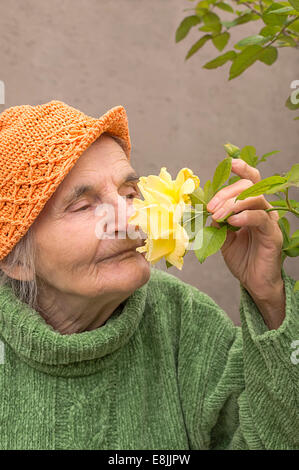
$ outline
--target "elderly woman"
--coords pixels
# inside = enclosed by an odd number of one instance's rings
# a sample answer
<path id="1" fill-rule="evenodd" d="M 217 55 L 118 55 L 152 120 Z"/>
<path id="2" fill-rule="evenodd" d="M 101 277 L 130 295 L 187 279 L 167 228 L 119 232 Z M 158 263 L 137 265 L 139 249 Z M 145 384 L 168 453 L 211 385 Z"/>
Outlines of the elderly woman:
<path id="1" fill-rule="evenodd" d="M 14 106 L 0 114 L 0 192 L 1 242 L 0 337 L 2 348 L 0 371 L 0 449 L 299 449 L 298 394 L 299 364 L 292 359 L 294 341 L 299 339 L 298 293 L 293 291 L 294 281 L 281 267 L 282 234 L 277 223 L 278 213 L 263 211 L 269 204 L 262 196 L 240 201 L 233 207 L 239 214 L 238 226 L 245 227 L 240 238 L 233 231 L 222 247 L 222 253 L 229 269 L 240 282 L 241 296 L 240 310 L 242 327 L 235 326 L 222 309 L 206 294 L 167 273 L 150 266 L 145 254 L 135 250 L 144 244 L 142 237 L 128 237 L 128 219 L 132 212 L 132 199 L 139 196 L 137 184 L 138 177 L 130 164 L 131 147 L 126 112 L 122 106 L 114 107 L 98 119 L 90 117 L 59 100 L 36 106 Z M 243 163 L 233 169 L 242 179 L 222 190 L 209 202 L 208 209 L 218 214 L 220 206 L 229 211 L 237 194 L 261 178 L 257 170 Z M 104 204 L 116 210 L 115 223 L 98 225 L 102 217 L 96 208 Z"/>

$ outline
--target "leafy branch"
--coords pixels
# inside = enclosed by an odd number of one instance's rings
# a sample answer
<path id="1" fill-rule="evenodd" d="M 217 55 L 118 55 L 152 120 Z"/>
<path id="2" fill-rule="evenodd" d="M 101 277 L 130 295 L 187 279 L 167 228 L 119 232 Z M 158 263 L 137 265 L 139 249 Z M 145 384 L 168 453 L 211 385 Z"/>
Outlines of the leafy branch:
<path id="1" fill-rule="evenodd" d="M 257 61 L 261 62 L 267 65 L 271 65 L 278 59 L 278 48 L 285 47 L 299 48 L 299 0 L 292 0 L 280 2 L 274 2 L 270 0 L 256 0 L 250 1 L 232 0 L 235 5 L 248 7 L 241 11 L 233 8 L 229 1 L 207 0 L 198 1 L 193 10 L 194 14 L 183 19 L 176 31 L 175 41 L 179 42 L 185 38 L 193 27 L 202 24 L 197 30 L 205 33 L 190 48 L 185 58 L 186 61 L 191 57 L 207 43 L 211 40 L 218 51 L 222 52 L 226 47 L 231 39 L 230 30 L 237 26 L 254 21 L 262 22 L 262 27 L 257 34 L 244 38 L 236 43 L 233 48 L 203 65 L 205 69 L 212 69 L 222 66 L 228 62 L 231 62 L 229 74 L 229 80 L 236 78 Z M 224 12 L 236 15 L 232 21 L 226 21 L 219 16 Z M 219 14 L 215 13 L 216 9 L 220 10 Z"/>
<path id="2" fill-rule="evenodd" d="M 231 144 L 225 144 L 225 149 L 228 156 L 218 164 L 212 180 L 207 180 L 203 188 L 199 186 L 190 196 L 191 202 L 190 215 L 182 219 L 182 223 L 188 235 L 190 242 L 194 243 L 194 253 L 202 264 L 205 259 L 220 250 L 226 238 L 227 230 L 237 231 L 241 228 L 228 224 L 227 219 L 235 212 L 231 212 L 217 221 L 221 228 L 206 226 L 207 220 L 213 214 L 207 210 L 207 204 L 218 191 L 240 179 L 237 175 L 230 177 L 233 158 L 240 158 L 254 168 L 260 163 L 264 162 L 279 151 L 274 151 L 264 154 L 260 159 L 256 154 L 256 149 L 252 146 L 246 146 L 241 149 Z M 280 214 L 278 223 L 283 235 L 282 264 L 287 256 L 294 257 L 299 256 L 299 229 L 290 236 L 290 225 L 288 219 L 284 216 L 288 212 L 299 218 L 299 201 L 289 199 L 289 187 L 299 187 L 299 163 L 293 165 L 288 172 L 282 175 L 276 174 L 262 180 L 246 189 L 236 197 L 235 201 L 258 196 L 263 194 L 276 195 L 279 200 L 269 201 L 273 208 L 265 209 L 266 213 L 275 210 Z M 196 233 L 195 220 L 200 217 L 204 218 L 200 228 Z M 299 280 L 295 285 L 295 290 L 299 290 Z M 167 267 L 172 266 L 167 261 Z M 198 242 L 200 247 L 196 248 Z"/>
<path id="3" fill-rule="evenodd" d="M 236 78 L 251 66 L 258 61 L 270 66 L 275 63 L 278 57 L 278 48 L 285 47 L 299 48 L 299 0 L 292 0 L 277 2 L 269 0 L 222 0 L 203 0 L 196 3 L 195 7 L 191 9 L 194 14 L 184 18 L 176 30 L 175 39 L 177 43 L 185 38 L 193 27 L 200 25 L 198 30 L 204 33 L 192 46 L 187 53 L 185 61 L 189 59 L 207 43 L 212 42 L 216 49 L 221 52 L 227 47 L 231 38 L 230 29 L 249 22 L 258 22 L 259 28 L 258 34 L 246 37 L 237 42 L 232 48 L 202 66 L 207 69 L 215 69 L 230 62 L 229 80 Z M 232 213 L 219 220 L 220 228 L 205 225 L 210 214 L 206 207 L 211 198 L 224 186 L 228 179 L 228 186 L 241 178 L 237 176 L 230 177 L 232 158 L 241 158 L 254 167 L 279 151 L 270 152 L 259 158 L 254 147 L 248 145 L 241 149 L 231 144 L 226 144 L 225 148 L 228 155 L 217 167 L 212 181 L 208 179 L 203 188 L 197 188 L 191 196 L 192 205 L 201 204 L 202 208 L 201 212 L 191 211 L 191 216 L 184 225 L 189 237 L 193 236 L 195 246 L 199 236 L 203 237 L 204 241 L 199 249 L 195 249 L 195 254 L 201 263 L 209 256 L 217 252 L 225 242 L 227 230 L 238 231 L 238 227 L 232 226 L 226 221 Z M 299 256 L 299 229 L 290 236 L 290 224 L 285 215 L 289 213 L 299 218 L 299 202 L 295 200 L 290 200 L 288 192 L 291 186 L 299 187 L 299 164 L 294 164 L 288 173 L 281 175 L 276 174 L 257 183 L 241 193 L 235 200 L 266 194 L 277 196 L 278 200 L 270 202 L 273 207 L 265 210 L 268 212 L 275 210 L 279 213 L 279 225 L 283 235 L 283 248 L 282 263 L 289 256 Z M 292 111 L 299 109 L 299 80 L 293 82 L 290 86 L 295 89 L 284 104 Z M 194 234 L 194 222 L 201 214 L 203 218 L 203 233 Z M 222 16 L 223 12 L 234 15 L 233 21 L 226 21 Z M 237 10 L 234 6 L 246 6 L 245 10 Z M 299 280 L 293 289 L 299 290 Z M 299 121 L 299 116 L 294 118 Z M 172 266 L 167 262 L 167 267 Z"/>

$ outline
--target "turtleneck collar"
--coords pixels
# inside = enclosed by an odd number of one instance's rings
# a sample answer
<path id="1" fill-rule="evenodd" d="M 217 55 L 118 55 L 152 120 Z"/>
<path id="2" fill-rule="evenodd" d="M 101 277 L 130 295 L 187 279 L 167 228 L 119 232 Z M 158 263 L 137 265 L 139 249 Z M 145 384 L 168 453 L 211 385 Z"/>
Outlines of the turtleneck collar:
<path id="1" fill-rule="evenodd" d="M 119 306 L 102 326 L 92 331 L 62 335 L 46 322 L 38 312 L 19 300 L 14 294 L 10 287 L 4 285 L 0 289 L 0 339 L 10 346 L 14 353 L 31 366 L 50 375 L 70 377 L 88 375 L 92 374 L 109 365 L 117 356 L 121 352 L 121 348 L 128 342 L 140 323 L 145 307 L 148 282 L 138 289 Z"/>

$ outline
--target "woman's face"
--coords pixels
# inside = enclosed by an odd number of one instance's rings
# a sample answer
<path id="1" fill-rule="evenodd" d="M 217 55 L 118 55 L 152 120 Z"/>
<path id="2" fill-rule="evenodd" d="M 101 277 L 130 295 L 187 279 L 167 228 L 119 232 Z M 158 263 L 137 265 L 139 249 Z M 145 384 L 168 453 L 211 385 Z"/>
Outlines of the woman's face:
<path id="1" fill-rule="evenodd" d="M 49 200 L 33 225 L 33 229 L 37 251 L 36 270 L 38 279 L 42 279 L 48 287 L 61 293 L 90 297 L 107 295 L 108 297 L 129 295 L 149 280 L 150 274 L 150 266 L 143 253 L 136 252 L 136 247 L 144 244 L 144 240 L 137 231 L 134 238 L 127 233 L 128 225 L 127 220 L 134 211 L 132 203 L 134 197 L 140 197 L 137 185 L 138 178 L 132 181 L 133 169 L 128 162 L 125 152 L 113 138 L 103 135 L 84 152 Z M 77 187 L 82 187 L 75 198 L 71 198 Z M 130 181 L 126 182 L 127 175 L 131 175 Z M 131 250 L 118 256 L 121 251 Z"/>

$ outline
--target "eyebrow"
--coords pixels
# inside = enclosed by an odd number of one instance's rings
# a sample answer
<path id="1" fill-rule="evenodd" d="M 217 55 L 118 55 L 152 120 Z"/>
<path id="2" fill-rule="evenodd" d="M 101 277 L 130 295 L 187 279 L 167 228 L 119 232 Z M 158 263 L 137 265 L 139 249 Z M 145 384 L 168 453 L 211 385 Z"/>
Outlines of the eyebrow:
<path id="1" fill-rule="evenodd" d="M 76 186 L 75 186 L 72 190 L 63 200 L 63 205 L 64 207 L 69 205 L 77 200 L 83 195 L 97 191 L 93 185 L 85 184 L 81 184 Z M 136 172 L 132 172 L 128 174 L 127 174 L 125 178 L 121 181 L 121 185 L 131 182 L 137 182 L 140 178 L 140 177 Z"/>

